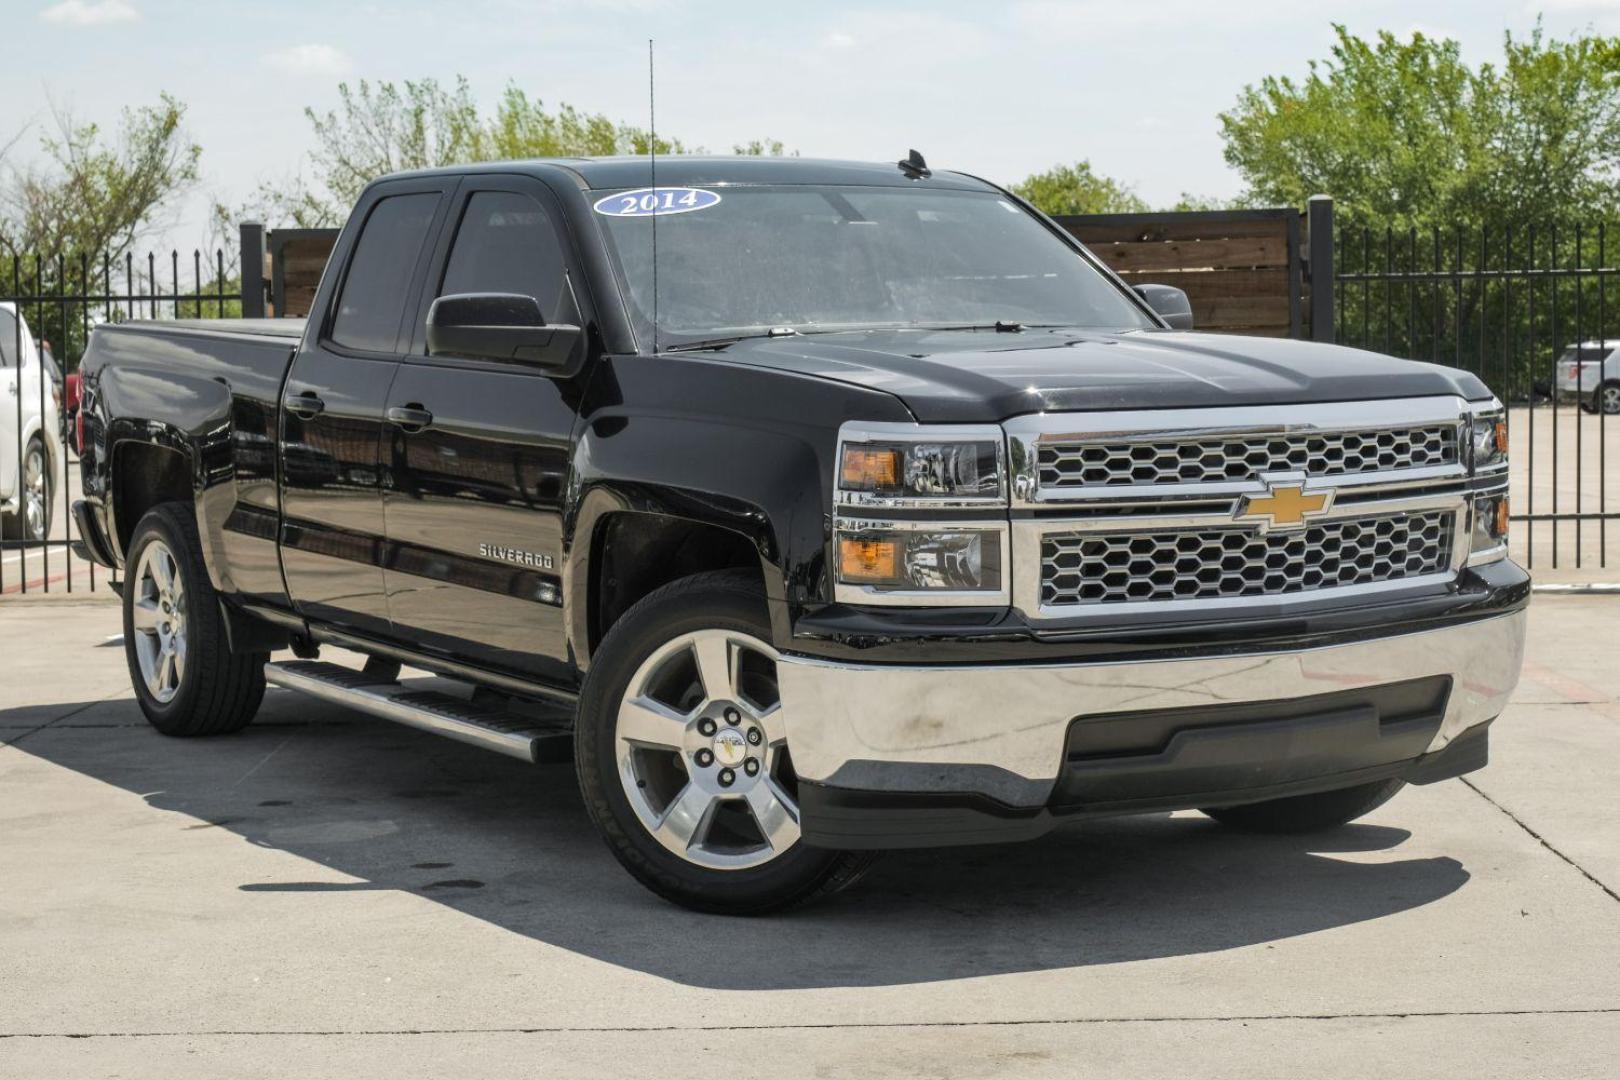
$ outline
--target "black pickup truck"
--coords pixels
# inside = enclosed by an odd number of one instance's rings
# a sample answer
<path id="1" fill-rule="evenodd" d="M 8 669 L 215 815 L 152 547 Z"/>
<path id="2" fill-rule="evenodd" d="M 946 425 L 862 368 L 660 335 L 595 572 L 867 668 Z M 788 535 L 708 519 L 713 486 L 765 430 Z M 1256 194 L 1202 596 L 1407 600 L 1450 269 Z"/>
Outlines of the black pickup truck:
<path id="1" fill-rule="evenodd" d="M 1520 669 L 1529 579 L 1506 556 L 1507 430 L 1502 405 L 1469 373 L 1327 345 L 1192 334 L 1184 295 L 1171 288 L 1126 286 L 1053 222 L 998 186 L 910 158 L 897 164 L 696 157 L 632 159 L 527 161 L 391 176 L 367 187 L 337 244 L 308 320 L 127 323 L 97 328 L 84 361 L 84 500 L 73 509 L 89 554 L 122 572 L 126 653 L 139 706 L 165 735 L 231 733 L 251 721 L 268 682 L 533 761 L 573 759 L 588 810 L 624 867 L 660 895 L 702 910 L 759 913 L 848 884 L 878 849 L 1028 839 L 1069 818 L 1195 808 L 1237 828 L 1299 831 L 1337 826 L 1378 806 L 1399 789 L 1475 770 Z M 368 656 L 364 667 L 318 661 L 322 645 Z"/>

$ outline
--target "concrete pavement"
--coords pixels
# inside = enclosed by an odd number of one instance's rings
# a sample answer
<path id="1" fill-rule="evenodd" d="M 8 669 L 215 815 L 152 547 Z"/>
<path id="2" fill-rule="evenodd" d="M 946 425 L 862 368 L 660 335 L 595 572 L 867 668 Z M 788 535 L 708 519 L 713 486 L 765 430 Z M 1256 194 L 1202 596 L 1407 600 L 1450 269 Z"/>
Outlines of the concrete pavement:
<path id="1" fill-rule="evenodd" d="M 273 690 L 257 723 L 237 737 L 179 742 L 152 733 L 129 698 L 114 606 L 52 602 L 0 605 L 0 1077 L 878 1076 L 1225 1077 L 1312 1076 L 1614 1077 L 1620 1068 L 1620 668 L 1608 658 L 1620 597 L 1541 595 L 1534 601 L 1528 677 L 1493 735 L 1493 765 L 1463 781 L 1408 790 L 1362 823 L 1315 839 L 1257 838 L 1227 832 L 1195 814 L 1125 819 L 1066 829 L 1024 846 L 892 855 L 835 901 L 783 917 L 742 921 L 699 917 L 661 903 L 621 872 L 589 828 L 567 767 L 536 768 Z"/>

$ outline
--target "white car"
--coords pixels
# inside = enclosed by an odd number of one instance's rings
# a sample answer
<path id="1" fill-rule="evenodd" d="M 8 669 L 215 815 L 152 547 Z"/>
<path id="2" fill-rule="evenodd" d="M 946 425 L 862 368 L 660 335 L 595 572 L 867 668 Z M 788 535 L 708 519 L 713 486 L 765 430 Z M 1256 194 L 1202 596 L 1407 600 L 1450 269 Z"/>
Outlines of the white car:
<path id="1" fill-rule="evenodd" d="M 1620 415 L 1620 359 L 1615 356 L 1620 346 L 1608 346 L 1606 341 L 1588 341 L 1569 345 L 1558 361 L 1556 372 L 1556 388 L 1559 398 L 1575 397 L 1588 412 L 1601 412 L 1611 415 Z"/>
<path id="2" fill-rule="evenodd" d="M 37 341 L 13 303 L 0 303 L 0 529 L 7 540 L 41 541 L 48 537 L 53 508 L 52 498 L 64 459 L 58 414 L 60 390 L 45 371 Z"/>

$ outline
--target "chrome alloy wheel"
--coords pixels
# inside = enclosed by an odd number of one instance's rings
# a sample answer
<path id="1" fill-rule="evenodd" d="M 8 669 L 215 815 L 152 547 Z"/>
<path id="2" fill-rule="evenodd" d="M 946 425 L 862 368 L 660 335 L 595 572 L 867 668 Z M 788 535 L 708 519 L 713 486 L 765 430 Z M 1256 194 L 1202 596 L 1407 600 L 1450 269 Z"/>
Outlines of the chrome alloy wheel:
<path id="1" fill-rule="evenodd" d="M 28 540 L 45 540 L 47 531 L 49 490 L 47 467 L 43 448 L 36 442 L 28 448 L 23 469 L 23 520 L 26 531 L 25 535 Z"/>
<path id="2" fill-rule="evenodd" d="M 1599 408 L 1604 414 L 1615 415 L 1620 414 L 1620 384 L 1607 384 L 1599 390 L 1600 399 Z"/>
<path id="3" fill-rule="evenodd" d="M 666 643 L 644 661 L 629 682 L 616 716 L 615 743 L 619 775 L 628 802 L 647 831 L 671 852 L 696 865 L 721 870 L 745 869 L 765 864 L 793 847 L 800 835 L 795 779 L 787 753 L 785 724 L 775 673 L 777 654 L 769 645 L 744 632 L 713 629 L 686 633 Z"/>
<path id="4" fill-rule="evenodd" d="M 135 636 L 133 642 L 142 676 L 148 691 L 159 703 L 167 704 L 177 694 L 185 669 L 187 646 L 184 585 L 178 563 L 170 549 L 160 540 L 153 539 L 144 549 L 133 577 L 132 622 Z"/>

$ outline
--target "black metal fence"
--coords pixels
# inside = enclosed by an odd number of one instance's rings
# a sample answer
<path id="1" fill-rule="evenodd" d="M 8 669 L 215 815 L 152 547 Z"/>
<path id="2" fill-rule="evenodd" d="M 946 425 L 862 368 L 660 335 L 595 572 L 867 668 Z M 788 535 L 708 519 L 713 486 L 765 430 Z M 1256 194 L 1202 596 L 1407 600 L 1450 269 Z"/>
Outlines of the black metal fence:
<path id="1" fill-rule="evenodd" d="M 112 257 L 17 252 L 0 238 L 0 383 L 0 477 L 10 490 L 0 522 L 0 595 L 97 589 L 100 569 L 72 552 L 77 537 L 69 508 L 79 492 L 73 379 L 93 327 L 133 319 L 232 317 L 242 313 L 240 275 L 221 252 Z M 43 528 L 30 515 L 40 508 L 36 484 L 43 488 Z M 37 461 L 43 472 L 30 471 Z"/>
<path id="2" fill-rule="evenodd" d="M 1560 394 L 1560 364 L 1576 358 L 1620 381 L 1620 357 L 1605 359 L 1620 336 L 1620 223 L 1596 222 L 1561 225 L 1507 223 L 1475 229 L 1334 228 L 1332 200 L 1315 199 L 1307 214 L 1308 253 L 1303 259 L 1308 295 L 1301 294 L 1296 252 L 1285 269 L 1298 302 L 1309 301 L 1309 336 L 1417 360 L 1434 361 L 1475 371 L 1508 404 L 1514 451 L 1512 494 L 1515 557 L 1536 569 L 1608 568 L 1611 543 L 1620 544 L 1620 468 L 1611 475 L 1609 457 L 1620 454 L 1620 417 L 1593 410 L 1597 396 Z M 142 257 L 16 252 L 0 237 L 0 311 L 21 315 L 8 323 L 0 313 L 0 347 L 8 356 L 2 373 L 16 389 L 0 403 L 0 463 L 22 482 L 29 450 L 36 440 L 46 448 L 49 530 L 44 541 L 19 535 L 19 513 L 0 514 L 0 594 L 97 588 L 98 568 L 74 555 L 70 507 L 79 492 L 71 388 L 58 374 L 28 377 L 39 362 L 29 342 L 47 342 L 57 371 L 71 376 L 94 326 L 131 319 L 228 317 L 297 308 L 298 290 L 312 291 L 331 236 L 287 232 L 271 243 L 261 227 L 244 225 L 241 252 L 149 253 Z M 1163 255 L 1131 249 L 1140 260 Z"/>
<path id="3" fill-rule="evenodd" d="M 1479 375 L 1508 406 L 1514 460 L 1511 500 L 1517 555 L 1526 565 L 1541 569 L 1608 567 L 1612 534 L 1620 539 L 1620 481 L 1609 475 L 1609 456 L 1620 453 L 1620 417 L 1603 412 L 1599 387 L 1608 378 L 1620 379 L 1620 358 L 1605 359 L 1620 342 L 1620 293 L 1614 247 L 1620 244 L 1620 229 L 1605 221 L 1565 225 L 1509 223 L 1472 229 L 1341 229 L 1336 236 L 1333 284 L 1336 341 L 1402 357 L 1460 367 Z M 1573 393 L 1559 383 L 1575 359 L 1586 362 L 1585 389 Z"/>

